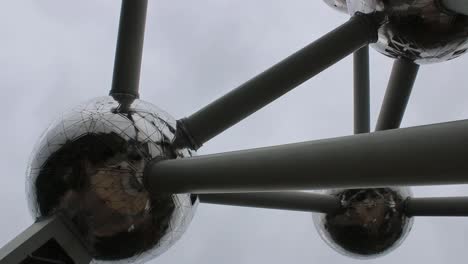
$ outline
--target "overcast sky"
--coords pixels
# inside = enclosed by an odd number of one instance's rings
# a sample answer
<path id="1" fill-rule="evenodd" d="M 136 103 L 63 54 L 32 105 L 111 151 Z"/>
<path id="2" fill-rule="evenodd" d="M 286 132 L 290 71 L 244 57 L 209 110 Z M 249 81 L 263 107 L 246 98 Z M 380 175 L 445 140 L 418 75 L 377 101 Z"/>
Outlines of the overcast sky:
<path id="1" fill-rule="evenodd" d="M 110 88 L 120 5 L 119 0 L 1 0 L 0 5 L 0 86 L 4 112 L 0 132 L 3 143 L 0 149 L 1 182 L 0 203 L 0 247 L 32 223 L 25 201 L 24 178 L 28 158 L 35 142 L 49 123 L 63 111 L 83 101 L 107 94 Z M 349 18 L 331 9 L 318 0 L 256 0 L 244 1 L 210 0 L 188 1 L 150 0 L 141 81 L 141 98 L 151 102 L 178 118 L 188 115 L 344 22 Z M 218 206 L 201 204 L 187 233 L 174 247 L 151 263 L 224 263 L 228 264 L 271 263 L 356 263 L 361 262 L 341 256 L 322 242 L 314 228 L 310 214 L 303 213 Z M 347 58 L 209 142 L 198 153 L 206 154 L 346 135 L 352 134 L 352 111 L 351 60 Z M 453 61 L 421 67 L 402 127 L 462 119 L 468 117 L 466 75 L 468 57 L 462 57 Z M 468 257 L 468 221 L 464 218 L 417 218 L 411 233 L 401 247 L 387 256 L 365 262 L 370 263 L 420 262 L 425 263 L 460 263 Z M 371 97 L 372 125 L 375 122 L 391 68 L 392 60 L 372 51 L 372 86 Z M 468 188 L 463 186 L 421 187 L 413 189 L 416 196 L 444 196 L 466 195 Z"/>

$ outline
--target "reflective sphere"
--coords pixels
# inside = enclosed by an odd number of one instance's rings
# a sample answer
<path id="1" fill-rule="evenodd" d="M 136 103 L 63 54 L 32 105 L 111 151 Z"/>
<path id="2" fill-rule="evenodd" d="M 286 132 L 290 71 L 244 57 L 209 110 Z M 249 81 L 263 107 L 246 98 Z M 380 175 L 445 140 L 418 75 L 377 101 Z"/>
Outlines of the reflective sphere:
<path id="1" fill-rule="evenodd" d="M 329 6 L 335 9 L 344 13 L 348 13 L 347 3 L 346 0 L 324 0 L 325 3 Z"/>
<path id="2" fill-rule="evenodd" d="M 348 0 L 348 10 L 352 16 L 355 12 L 368 13 L 377 12 L 385 17 L 385 23 L 379 30 L 378 42 L 373 45 L 378 51 L 392 58 L 398 58 L 402 57 L 420 63 L 428 63 L 446 61 L 457 57 L 465 53 L 468 48 L 468 17 L 463 15 L 457 15 L 446 12 L 438 5 L 438 0 Z"/>
<path id="3" fill-rule="evenodd" d="M 403 211 L 404 201 L 410 194 L 409 189 L 381 188 L 375 188 L 371 189 L 359 189 L 337 190 L 328 191 L 328 193 L 337 196 L 341 200 L 342 209 L 333 213 L 323 214 L 317 213 L 313 214 L 314 223 L 323 240 L 330 246 L 341 254 L 358 258 L 370 258 L 380 256 L 386 254 L 400 245 L 408 233 L 412 226 L 412 219 L 406 216 Z"/>
<path id="4" fill-rule="evenodd" d="M 27 190 L 30 210 L 36 220 L 59 212 L 69 217 L 75 224 L 89 250 L 97 261 L 143 262 L 162 253 L 181 237 L 191 220 L 198 201 L 196 196 L 188 194 L 149 194 L 144 186 L 142 177 L 145 164 L 153 158 L 170 159 L 192 156 L 188 149 L 176 149 L 171 145 L 175 137 L 176 121 L 165 113 L 154 106 L 141 100 L 136 100 L 127 105 L 121 105 L 111 97 L 102 97 L 76 107 L 64 115 L 47 130 L 33 152 L 27 174 Z"/>

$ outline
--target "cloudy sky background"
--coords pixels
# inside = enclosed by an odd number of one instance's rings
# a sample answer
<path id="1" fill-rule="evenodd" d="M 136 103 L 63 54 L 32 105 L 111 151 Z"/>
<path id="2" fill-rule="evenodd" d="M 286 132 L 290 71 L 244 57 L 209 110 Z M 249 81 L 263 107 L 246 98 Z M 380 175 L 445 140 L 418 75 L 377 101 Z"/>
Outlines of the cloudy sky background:
<path id="1" fill-rule="evenodd" d="M 82 101 L 107 94 L 110 88 L 120 5 L 118 0 L 20 0 L 0 2 L 0 88 L 3 107 L 0 156 L 1 175 L 0 210 L 0 245 L 4 244 L 32 223 L 26 204 L 24 190 L 24 175 L 29 155 L 39 135 L 58 114 Z M 318 0 L 262 0 L 242 1 L 212 0 L 186 1 L 150 0 L 141 81 L 141 98 L 151 102 L 178 118 L 188 115 L 344 22 L 348 17 L 332 10 Z M 152 263 L 355 263 L 362 262 L 338 255 L 322 242 L 314 228 L 310 214 L 304 213 L 217 206 L 201 204 L 190 228 L 180 242 Z M 351 59 L 347 58 L 206 144 L 198 154 L 206 154 L 346 135 L 352 134 L 352 112 Z M 452 62 L 422 66 L 402 126 L 409 126 L 463 119 L 468 116 L 466 81 L 468 57 L 462 57 Z M 467 258 L 468 222 L 466 218 L 417 218 L 411 233 L 401 247 L 387 256 L 366 263 L 420 262 L 425 263 L 458 263 Z M 392 64 L 392 60 L 372 51 L 372 87 L 371 98 L 372 124 L 376 120 Z M 416 196 L 444 196 L 467 195 L 468 188 L 463 186 L 421 187 L 413 189 Z"/>

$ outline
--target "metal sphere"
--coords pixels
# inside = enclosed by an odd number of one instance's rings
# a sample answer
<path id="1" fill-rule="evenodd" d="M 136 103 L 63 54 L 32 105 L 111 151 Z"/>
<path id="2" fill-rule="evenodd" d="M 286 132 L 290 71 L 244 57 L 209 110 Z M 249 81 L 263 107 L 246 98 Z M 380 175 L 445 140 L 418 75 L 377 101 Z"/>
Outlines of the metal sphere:
<path id="1" fill-rule="evenodd" d="M 359 258 L 372 258 L 384 255 L 399 246 L 411 229 L 413 221 L 403 213 L 404 200 L 411 194 L 408 188 L 372 188 L 370 189 L 358 189 L 336 190 L 327 192 L 340 198 L 342 207 L 339 211 L 332 213 L 325 214 L 313 213 L 313 219 L 316 227 L 321 237 L 328 245 L 343 255 Z"/>
<path id="2" fill-rule="evenodd" d="M 347 3 L 346 0 L 323 0 L 326 4 L 334 9 L 344 13 L 348 13 Z"/>
<path id="3" fill-rule="evenodd" d="M 144 188 L 142 176 L 146 163 L 152 159 L 173 159 L 192 155 L 188 149 L 176 149 L 171 145 L 175 137 L 176 121 L 164 112 L 149 103 L 136 99 L 128 105 L 122 105 L 111 97 L 102 97 L 76 107 L 62 116 L 45 133 L 36 147 L 31 158 L 27 174 L 27 190 L 30 210 L 36 220 L 58 213 L 68 216 L 76 226 L 95 261 L 144 262 L 162 253 L 181 237 L 191 220 L 198 201 L 197 197 L 189 194 L 151 194 Z"/>
<path id="4" fill-rule="evenodd" d="M 377 43 L 373 44 L 374 48 L 385 55 L 394 58 L 406 58 L 420 64 L 446 61 L 457 57 L 465 53 L 468 48 L 468 17 L 463 15 L 453 14 L 449 12 L 444 12 L 443 8 L 438 4 L 439 0 L 399 0 L 395 1 L 375 0 L 348 0 L 348 9 L 351 16 L 357 12 L 366 13 L 372 13 L 376 12 L 385 18 L 385 22 L 379 30 L 378 39 Z"/>

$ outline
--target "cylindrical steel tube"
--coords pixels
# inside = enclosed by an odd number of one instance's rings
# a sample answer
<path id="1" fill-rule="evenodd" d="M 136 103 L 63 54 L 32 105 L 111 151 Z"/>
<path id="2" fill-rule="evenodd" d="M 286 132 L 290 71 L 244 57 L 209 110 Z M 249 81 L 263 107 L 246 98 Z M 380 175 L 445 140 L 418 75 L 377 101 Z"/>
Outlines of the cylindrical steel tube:
<path id="1" fill-rule="evenodd" d="M 406 59 L 396 59 L 394 62 L 391 75 L 376 126 L 376 131 L 399 128 L 405 112 L 408 101 L 418 73 L 419 66 L 413 62 Z"/>
<path id="2" fill-rule="evenodd" d="M 109 94 L 117 98 L 124 97 L 129 97 L 134 99 L 139 97 L 139 85 L 141 64 L 146 18 L 148 0 L 123 0 L 122 3 L 119 28 L 115 57 L 112 87 Z"/>
<path id="3" fill-rule="evenodd" d="M 368 43 L 376 41 L 378 25 L 373 18 L 367 15 L 359 15 L 352 18 L 346 23 L 295 53 L 247 82 L 193 114 L 187 118 L 180 120 L 189 134 L 190 140 L 184 140 L 189 142 L 192 148 L 198 148 L 204 143 L 281 96 L 301 84 L 330 66 Z"/>
<path id="4" fill-rule="evenodd" d="M 426 185 L 468 183 L 468 129 L 468 120 L 454 122 L 384 131 L 365 134 L 263 148 L 202 156 L 183 159 L 156 161 L 146 167 L 145 176 L 149 190 L 157 192 L 185 192 L 204 193 L 251 192 L 337 188 L 351 188 L 393 186 Z"/>
<path id="5" fill-rule="evenodd" d="M 468 197 L 431 197 L 429 198 L 409 198 L 406 202 L 406 213 L 410 216 L 468 216 Z"/>
<path id="6" fill-rule="evenodd" d="M 370 87 L 369 64 L 369 47 L 365 46 L 360 49 L 354 53 L 354 58 L 353 62 L 354 70 L 354 134 L 366 133 L 370 132 Z"/>
<path id="7" fill-rule="evenodd" d="M 331 213 L 339 209 L 340 209 L 340 202 L 338 198 L 334 196 L 322 194 L 302 192 L 265 192 L 261 193 L 241 193 L 219 194 L 200 194 L 199 196 L 200 202 L 205 203 L 229 205 L 235 206 L 254 207 L 271 209 L 290 210 L 297 211 L 314 212 Z"/>

